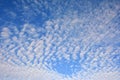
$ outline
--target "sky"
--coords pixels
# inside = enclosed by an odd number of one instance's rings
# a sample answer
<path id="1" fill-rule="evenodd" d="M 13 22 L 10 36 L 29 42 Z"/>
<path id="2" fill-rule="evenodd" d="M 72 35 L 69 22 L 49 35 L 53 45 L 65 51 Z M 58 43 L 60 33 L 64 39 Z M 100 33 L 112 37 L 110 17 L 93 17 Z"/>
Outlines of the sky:
<path id="1" fill-rule="evenodd" d="M 0 0 L 0 80 L 120 80 L 120 22 L 120 0 Z"/>

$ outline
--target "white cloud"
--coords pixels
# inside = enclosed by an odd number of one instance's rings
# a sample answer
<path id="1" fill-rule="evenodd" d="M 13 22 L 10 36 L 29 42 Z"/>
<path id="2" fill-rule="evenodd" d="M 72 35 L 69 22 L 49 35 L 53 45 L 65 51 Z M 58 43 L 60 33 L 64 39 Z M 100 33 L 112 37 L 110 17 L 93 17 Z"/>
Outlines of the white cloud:
<path id="1" fill-rule="evenodd" d="M 120 79 L 120 75 L 119 77 L 120 73 L 118 72 L 99 72 L 94 75 L 92 75 L 92 79 L 95 80 L 119 80 Z"/>
<path id="2" fill-rule="evenodd" d="M 1 36 L 5 38 L 8 38 L 9 37 L 9 33 L 7 32 L 1 32 Z"/>
<path id="3" fill-rule="evenodd" d="M 10 80 L 8 79 L 17 80 L 15 79 L 20 80 L 35 80 L 33 79 L 38 80 L 49 80 L 47 79 L 51 80 L 56 79 L 63 80 L 63 78 L 57 73 L 51 71 L 45 70 L 44 71 L 41 67 L 40 69 L 36 68 L 24 67 L 26 66 L 22 67 L 24 66 L 12 66 L 8 64 L 5 63 L 5 64 L 2 63 L 0 67 L 0 72 L 1 70 L 0 75 L 0 79 L 5 80 Z"/>
<path id="4" fill-rule="evenodd" d="M 12 32 L 8 29 L 10 28 L 4 27 L 2 30 L 1 34 L 0 32 L 1 37 L 5 38 L 9 38 L 11 33 Z"/>

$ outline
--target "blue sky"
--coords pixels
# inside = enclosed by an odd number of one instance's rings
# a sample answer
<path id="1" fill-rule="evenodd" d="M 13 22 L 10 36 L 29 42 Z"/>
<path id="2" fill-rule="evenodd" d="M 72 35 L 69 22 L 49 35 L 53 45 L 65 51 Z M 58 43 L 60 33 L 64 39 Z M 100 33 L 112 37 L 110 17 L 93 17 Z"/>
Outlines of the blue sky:
<path id="1" fill-rule="evenodd" d="M 120 70 L 120 4 L 120 0 L 58 0 L 60 1 L 54 0 L 1 0 L 0 3 L 0 79 L 3 80 L 61 80 L 119 80 Z"/>

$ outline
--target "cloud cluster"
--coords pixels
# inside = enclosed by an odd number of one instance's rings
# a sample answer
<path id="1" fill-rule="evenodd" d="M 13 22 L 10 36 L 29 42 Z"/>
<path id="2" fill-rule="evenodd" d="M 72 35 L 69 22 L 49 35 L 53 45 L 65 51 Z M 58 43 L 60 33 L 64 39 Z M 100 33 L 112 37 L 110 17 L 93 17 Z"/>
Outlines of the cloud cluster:
<path id="1" fill-rule="evenodd" d="M 33 79 L 37 80 L 41 79 L 42 80 L 86 80 L 119 80 L 120 68 L 120 39 L 119 34 L 120 36 L 119 21 L 119 14 L 120 6 L 115 2 L 102 2 L 98 7 L 94 9 L 89 13 L 87 13 L 82 16 L 75 12 L 74 15 L 68 11 L 69 15 L 64 14 L 62 17 L 56 17 L 52 19 L 47 20 L 42 27 L 34 24 L 25 23 L 20 29 L 17 27 L 13 26 L 3 27 L 1 28 L 0 37 L 0 71 L 0 78 L 4 80 L 15 79 L 19 76 L 19 80 L 24 80 L 28 79 L 33 80 Z M 23 8 L 26 14 L 26 10 L 30 11 L 32 10 L 28 10 L 29 7 L 25 4 L 29 4 L 29 2 L 23 0 L 22 2 Z M 33 8 L 38 6 L 42 4 L 43 3 L 36 0 L 31 6 Z M 34 11 L 38 13 L 42 13 L 36 11 L 40 11 L 42 8 L 37 7 Z M 41 6 L 47 5 L 44 7 L 48 8 L 49 7 L 48 2 L 43 2 L 44 4 Z M 51 7 L 48 9 L 55 11 L 54 9 L 50 9 Z M 54 3 L 50 3 L 52 4 L 56 4 L 56 2 Z M 69 6 L 68 9 L 69 11 Z"/>

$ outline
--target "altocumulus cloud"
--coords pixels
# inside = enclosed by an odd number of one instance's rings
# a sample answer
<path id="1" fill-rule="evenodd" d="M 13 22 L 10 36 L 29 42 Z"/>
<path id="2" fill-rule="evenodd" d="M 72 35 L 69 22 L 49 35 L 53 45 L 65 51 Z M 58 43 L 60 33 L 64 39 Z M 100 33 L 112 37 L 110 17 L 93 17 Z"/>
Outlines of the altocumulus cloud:
<path id="1" fill-rule="evenodd" d="M 35 0 L 35 1 L 24 0 L 22 1 L 15 1 L 13 2 L 17 9 L 22 9 L 17 11 L 22 14 L 19 14 L 19 18 L 17 14 L 13 11 L 9 11 L 9 9 L 5 9 L 8 11 L 7 16 L 11 16 L 13 22 L 5 23 L 1 26 L 0 35 L 0 79 L 3 80 L 59 80 L 119 80 L 120 78 L 120 25 L 120 21 L 119 23 L 120 17 L 120 1 L 110 1 L 104 0 L 106 1 L 100 1 L 93 6 L 93 2 L 87 1 L 82 1 L 72 0 L 63 2 L 65 0 L 58 1 L 54 0 L 50 2 L 46 0 L 46 1 Z M 16 17 L 22 21 L 21 25 L 15 24 L 14 20 Z M 38 19 L 39 15 L 41 19 Z M 1 18 L 0 21 L 4 21 Z"/>

